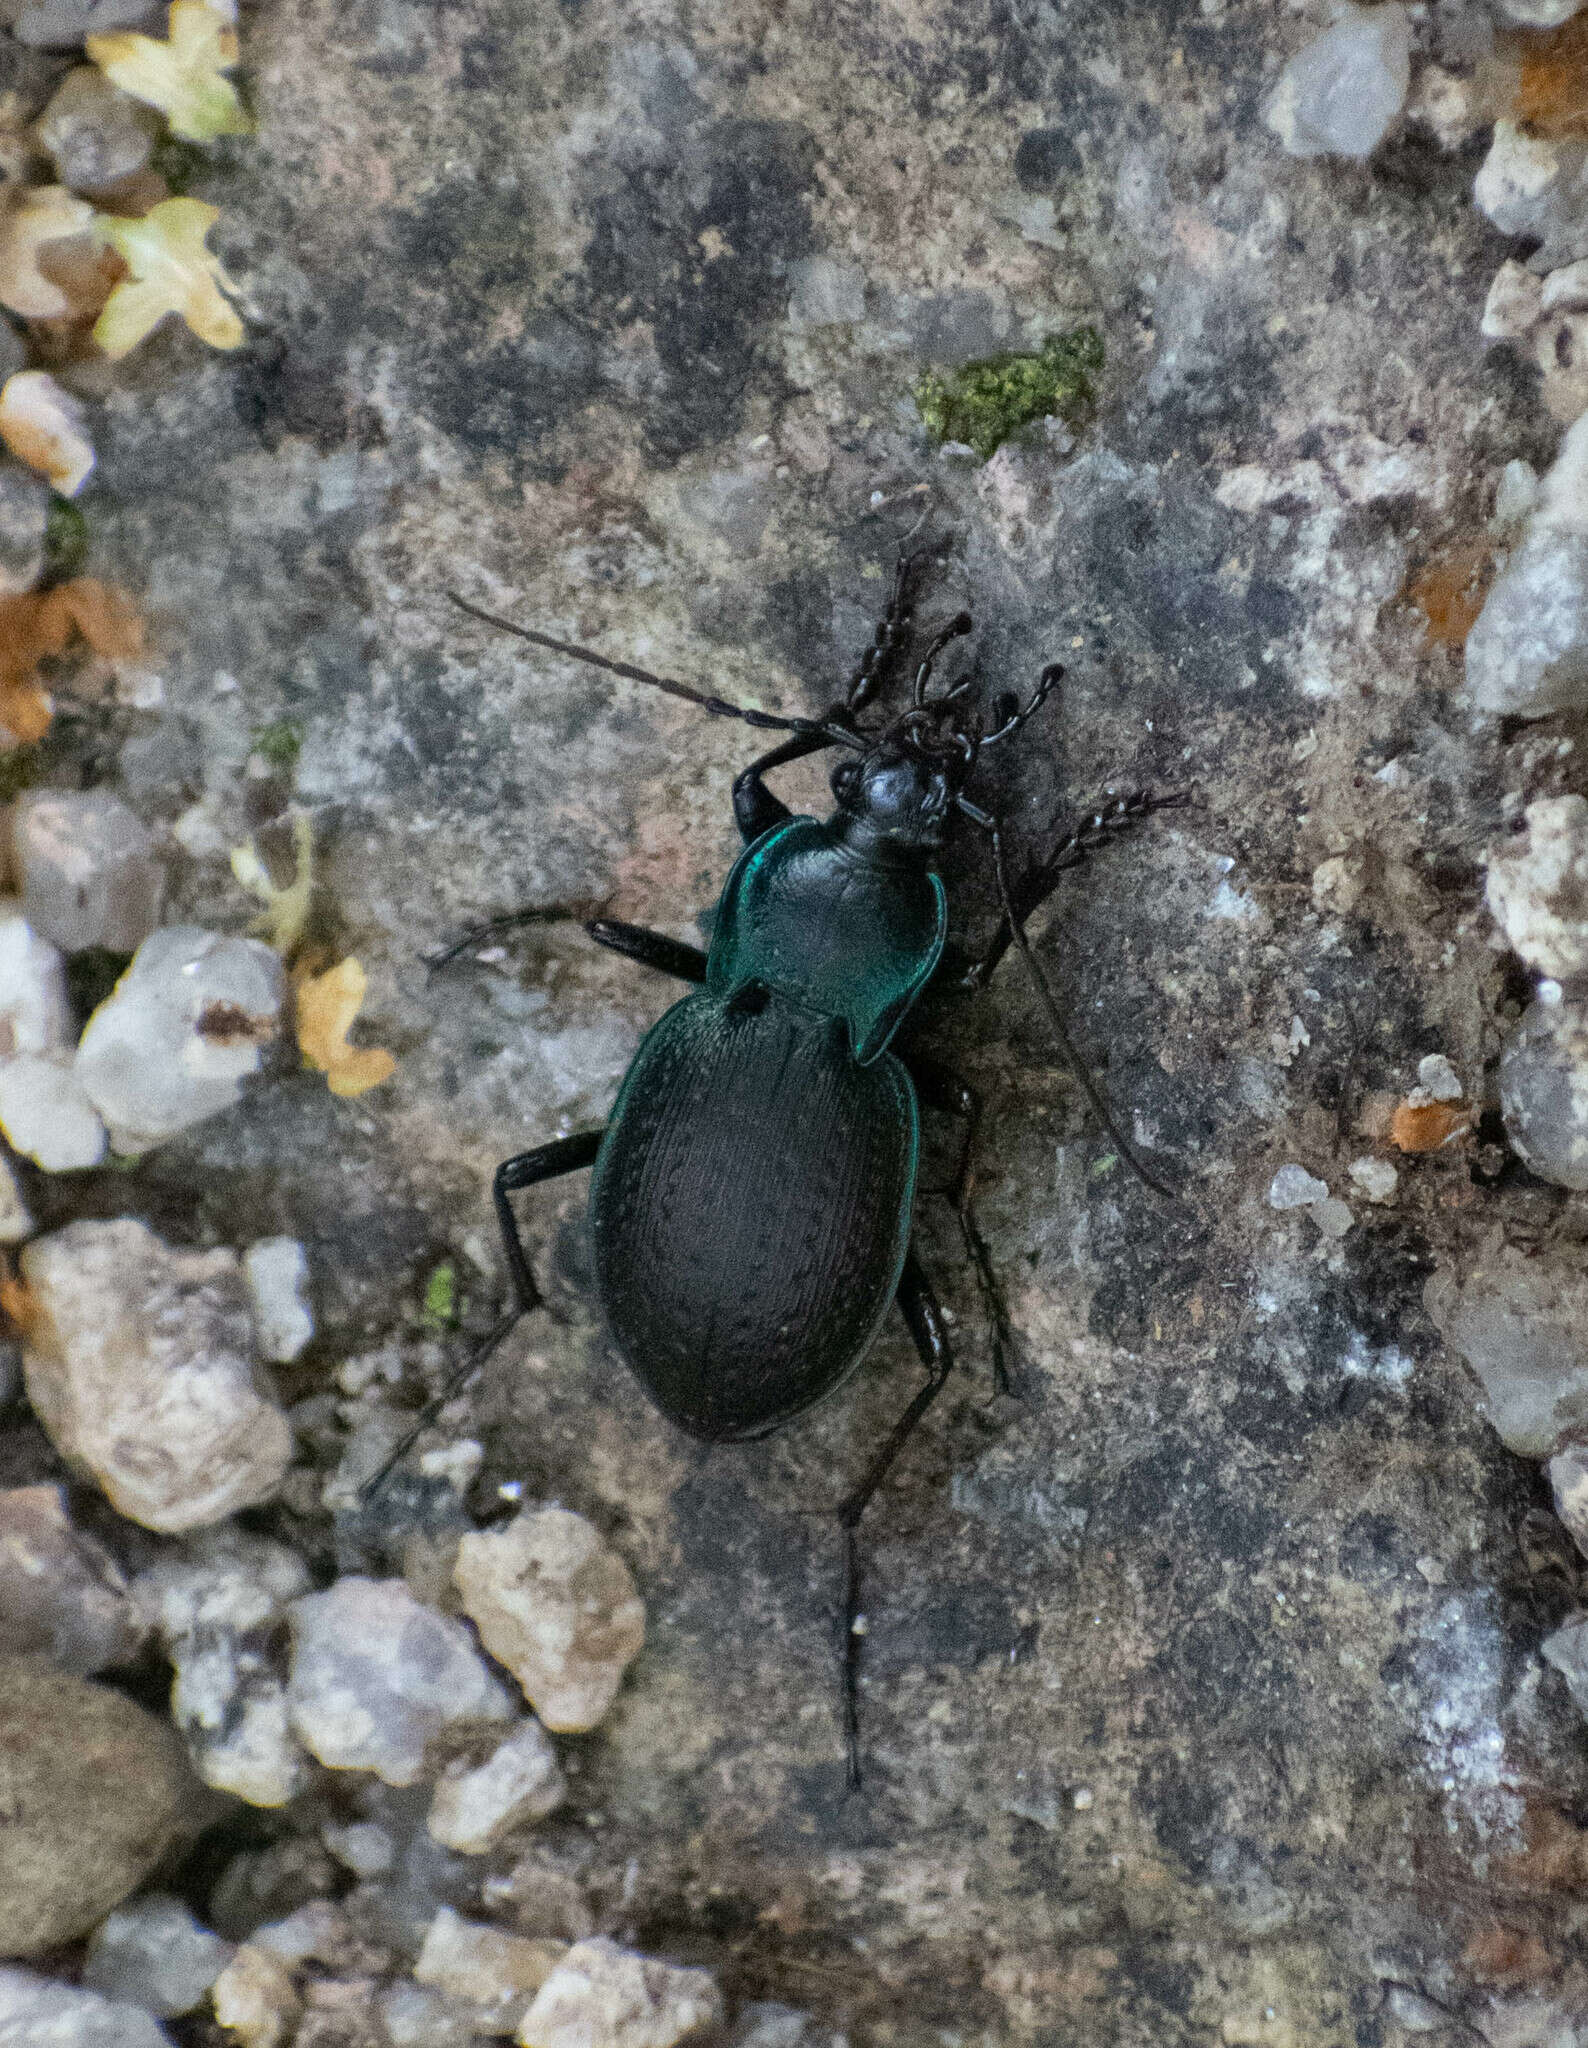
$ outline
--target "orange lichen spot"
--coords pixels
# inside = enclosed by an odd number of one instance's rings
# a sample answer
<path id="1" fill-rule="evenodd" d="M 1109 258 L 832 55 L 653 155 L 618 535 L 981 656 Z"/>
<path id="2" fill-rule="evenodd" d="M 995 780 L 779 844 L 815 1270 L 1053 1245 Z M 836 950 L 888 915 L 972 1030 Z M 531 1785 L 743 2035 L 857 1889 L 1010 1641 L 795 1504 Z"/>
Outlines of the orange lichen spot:
<path id="1" fill-rule="evenodd" d="M 1588 1833 L 1555 1808 L 1530 1800 L 1525 1811 L 1523 1830 L 1525 1847 L 1519 1852 L 1499 1859 L 1493 1871 L 1498 1885 L 1530 1892 L 1576 1891 L 1588 1884 Z"/>
<path id="2" fill-rule="evenodd" d="M 1404 1153 L 1424 1153 L 1436 1151 L 1458 1139 L 1472 1128 L 1473 1112 L 1467 1104 L 1432 1101 L 1423 1103 L 1406 1100 L 1395 1109 L 1391 1124 L 1391 1135 L 1396 1146 Z"/>
<path id="3" fill-rule="evenodd" d="M 1475 1933 L 1468 1942 L 1462 1960 L 1466 1969 L 1476 1978 L 1495 1985 L 1516 1988 L 1539 1984 L 1558 1974 L 1560 1964 L 1543 1942 L 1531 1932 L 1496 1924 Z"/>
<path id="4" fill-rule="evenodd" d="M 330 1091 L 337 1096 L 354 1097 L 384 1083 L 394 1073 L 396 1061 L 389 1051 L 376 1048 L 353 1048 L 346 1038 L 362 1006 L 368 982 L 360 961 L 350 956 L 320 975 L 304 977 L 297 982 L 297 1039 L 302 1054 L 310 1065 L 326 1074 Z"/>
<path id="5" fill-rule="evenodd" d="M 0 598 L 0 722 L 15 742 L 30 743 L 42 737 L 52 717 L 52 704 L 37 675 L 43 660 L 64 654 L 78 638 L 96 653 L 110 660 L 133 659 L 143 650 L 143 622 L 126 594 L 93 578 L 77 578 L 53 588 Z"/>
<path id="6" fill-rule="evenodd" d="M 1488 540 L 1480 537 L 1451 544 L 1438 554 L 1408 582 L 1403 595 L 1426 619 L 1430 639 L 1443 646 L 1462 647 L 1481 610 L 1493 572 L 1493 548 Z"/>
<path id="7" fill-rule="evenodd" d="M 0 1272 L 0 1308 L 18 1332 L 27 1337 L 37 1321 L 39 1314 L 38 1302 L 23 1280 L 11 1270 L 8 1262 Z"/>
<path id="8" fill-rule="evenodd" d="M 1516 118 L 1538 134 L 1550 138 L 1588 137 L 1588 14 L 1580 13 L 1555 29 L 1516 38 L 1515 47 L 1520 60 L 1520 76 L 1513 108 Z"/>

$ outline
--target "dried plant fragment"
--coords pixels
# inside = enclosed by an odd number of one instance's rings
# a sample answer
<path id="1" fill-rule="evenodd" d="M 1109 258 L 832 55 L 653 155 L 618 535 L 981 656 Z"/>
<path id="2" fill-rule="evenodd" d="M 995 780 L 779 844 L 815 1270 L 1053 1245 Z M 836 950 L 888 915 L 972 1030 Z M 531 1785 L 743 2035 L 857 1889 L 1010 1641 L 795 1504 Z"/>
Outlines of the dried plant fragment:
<path id="1" fill-rule="evenodd" d="M 127 265 L 130 275 L 114 287 L 93 330 L 94 341 L 114 360 L 127 355 L 167 313 L 177 313 L 202 340 L 219 349 L 233 349 L 245 338 L 241 320 L 222 292 L 237 289 L 205 242 L 220 210 L 196 199 L 181 197 L 164 200 L 141 219 L 123 221 L 100 216 L 99 232 Z"/>
<path id="2" fill-rule="evenodd" d="M 189 142 L 209 142 L 223 135 L 250 133 L 253 127 L 225 73 L 238 63 L 237 32 L 206 0 L 172 0 L 166 42 L 130 31 L 88 36 L 84 45 L 89 58 L 123 91 L 163 112 L 174 135 Z"/>
<path id="3" fill-rule="evenodd" d="M 37 680 L 38 666 L 45 658 L 61 655 L 78 636 L 95 652 L 111 661 L 135 658 L 143 647 L 142 623 L 129 597 L 92 578 L 79 578 L 51 589 L 0 599 L 0 723 L 19 743 L 33 743 L 48 729 L 52 714 L 51 700 Z"/>
<path id="4" fill-rule="evenodd" d="M 1404 596 L 1428 621 L 1429 638 L 1437 644 L 1461 648 L 1481 612 L 1493 574 L 1494 547 L 1486 538 L 1455 543 L 1436 556 L 1408 583 Z"/>
<path id="5" fill-rule="evenodd" d="M 61 498 L 75 497 L 95 465 L 95 456 L 81 406 L 47 371 L 17 371 L 0 389 L 0 439 L 17 459 L 46 477 Z"/>
<path id="6" fill-rule="evenodd" d="M 294 812 L 291 820 L 295 868 L 293 880 L 283 888 L 274 881 L 252 840 L 233 850 L 230 862 L 234 878 L 266 906 L 249 930 L 261 937 L 285 960 L 289 960 L 302 941 L 313 898 L 315 883 L 312 823 L 306 813 Z"/>
<path id="7" fill-rule="evenodd" d="M 360 1049 L 349 1046 L 346 1038 L 364 1001 L 367 975 L 358 959 L 348 957 L 323 974 L 300 982 L 297 992 L 297 1036 L 300 1049 L 309 1064 L 326 1074 L 331 1093 L 345 1097 L 357 1096 L 385 1082 L 394 1073 L 396 1061 L 389 1051 L 374 1048 Z"/>
<path id="8" fill-rule="evenodd" d="M 1514 106 L 1515 117 L 1538 134 L 1553 139 L 1588 137 L 1588 15 L 1579 13 L 1555 29 L 1517 39 L 1520 55 L 1520 79 Z"/>
<path id="9" fill-rule="evenodd" d="M 0 305 L 28 320 L 67 319 L 82 309 L 63 286 L 40 269 L 40 257 L 48 245 L 90 235 L 96 221 L 93 207 L 58 184 L 30 190 L 0 226 Z"/>
<path id="10" fill-rule="evenodd" d="M 1473 1125 L 1473 1113 L 1470 1107 L 1460 1103 L 1434 1102 L 1418 1103 L 1409 1100 L 1399 1104 L 1394 1113 L 1391 1126 L 1392 1140 L 1403 1153 L 1423 1153 L 1436 1151 L 1467 1133 Z"/>

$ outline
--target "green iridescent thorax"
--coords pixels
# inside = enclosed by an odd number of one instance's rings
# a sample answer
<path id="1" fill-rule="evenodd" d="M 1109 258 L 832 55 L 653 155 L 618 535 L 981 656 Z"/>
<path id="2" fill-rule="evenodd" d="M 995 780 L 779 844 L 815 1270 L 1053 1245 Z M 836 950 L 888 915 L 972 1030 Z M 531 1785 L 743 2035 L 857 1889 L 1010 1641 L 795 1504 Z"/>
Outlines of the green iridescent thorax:
<path id="1" fill-rule="evenodd" d="M 769 832 L 741 855 L 724 889 L 709 955 L 707 989 L 724 996 L 755 980 L 812 1010 L 846 1019 L 856 1060 L 866 1064 L 879 1055 L 923 989 L 942 953 L 946 930 L 946 898 L 942 882 L 923 862 L 870 855 L 841 839 L 830 823 L 797 816 Z"/>

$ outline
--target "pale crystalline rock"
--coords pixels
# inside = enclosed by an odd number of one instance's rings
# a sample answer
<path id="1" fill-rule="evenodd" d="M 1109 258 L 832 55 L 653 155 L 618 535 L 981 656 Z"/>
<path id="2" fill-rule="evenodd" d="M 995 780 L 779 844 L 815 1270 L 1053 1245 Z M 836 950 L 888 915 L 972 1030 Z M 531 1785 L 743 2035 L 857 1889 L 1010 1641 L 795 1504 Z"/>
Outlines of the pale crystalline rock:
<path id="1" fill-rule="evenodd" d="M 599 1937 L 577 1944 L 555 1969 L 536 1996 L 516 2036 L 521 2048 L 672 2048 L 722 2024 L 724 2002 L 709 1971 L 683 1968 L 624 1949 L 609 1939 Z"/>
<path id="2" fill-rule="evenodd" d="M 1502 1114 L 1509 1142 L 1532 1171 L 1557 1185 L 1579 1191 L 1588 1190 L 1588 1007 L 1576 1002 L 1547 1003 L 1541 1000 L 1530 1005 L 1502 1053 L 1499 1075 Z"/>
<path id="3" fill-rule="evenodd" d="M 43 1654 L 58 1669 L 83 1678 L 132 1659 L 148 1633 L 116 1561 L 99 1541 L 76 1528 L 68 1514 L 64 1489 L 55 1483 L 0 1491 L 0 1654 Z"/>
<path id="4" fill-rule="evenodd" d="M 1277 1170 L 1269 1186 L 1267 1200 L 1269 1206 L 1278 1211 L 1321 1204 L 1329 1199 L 1329 1190 L 1326 1182 L 1313 1176 L 1298 1164 L 1289 1163 Z"/>
<path id="5" fill-rule="evenodd" d="M 170 1709 L 200 1776 L 211 1785 L 261 1807 L 281 1807 L 308 1783 L 310 1762 L 292 1732 L 277 1647 L 287 1603 L 308 1590 L 308 1573 L 301 1559 L 284 1546 L 229 1525 L 194 1537 L 184 1558 L 161 1561 L 136 1579 L 132 1593 L 175 1668 Z"/>
<path id="6" fill-rule="evenodd" d="M 306 1299 L 309 1275 L 307 1256 L 301 1242 L 286 1236 L 260 1240 L 247 1249 L 242 1262 L 253 1300 L 256 1324 L 262 1354 L 272 1362 L 284 1363 L 294 1361 L 313 1338 L 315 1325 Z"/>
<path id="7" fill-rule="evenodd" d="M 1582 1553 L 1588 1556 L 1588 1444 L 1575 1442 L 1568 1444 L 1549 1461 L 1548 1470 L 1556 1512 Z"/>
<path id="8" fill-rule="evenodd" d="M 83 1985 L 108 1997 L 125 2000 L 161 2018 L 175 2017 L 197 2009 L 234 1952 L 234 1945 L 201 1926 L 184 1903 L 169 1895 L 147 1894 L 113 1911 L 92 1939 L 82 1970 Z"/>
<path id="9" fill-rule="evenodd" d="M 1265 111 L 1265 122 L 1289 154 L 1302 157 L 1330 154 L 1363 159 L 1378 145 L 1405 104 L 1410 82 L 1410 23 L 1406 8 L 1394 0 L 1370 9 L 1347 6 L 1335 24 L 1288 61 Z"/>
<path id="10" fill-rule="evenodd" d="M 13 1148 L 49 1173 L 82 1170 L 98 1165 L 106 1154 L 107 1134 L 97 1111 L 82 1090 L 69 1053 L 19 1054 L 0 1061 L 0 1128 Z"/>
<path id="11" fill-rule="evenodd" d="M 288 1694 L 294 1731 L 321 1762 L 332 1768 L 370 1770 L 397 1788 L 414 1784 L 422 1774 L 426 1744 L 440 1729 L 455 1723 L 509 1720 L 515 1710 L 505 1691 L 490 1674 L 463 1625 L 420 1604 L 403 1581 L 346 1576 L 325 1592 L 298 1599 L 289 1610 L 295 1645 Z"/>
<path id="12" fill-rule="evenodd" d="M 1418 1072 L 1419 1085 L 1434 1102 L 1460 1101 L 1464 1093 L 1463 1084 L 1446 1055 L 1436 1053 L 1425 1056 L 1419 1061 Z"/>
<path id="13" fill-rule="evenodd" d="M 69 954 L 97 947 L 128 954 L 138 948 L 158 924 L 166 876 L 147 829 L 125 803 L 107 791 L 36 790 L 23 793 L 14 807 L 12 828 L 15 859 L 22 885 L 23 909 L 34 929 Z"/>
<path id="14" fill-rule="evenodd" d="M 478 2038 L 471 2015 L 473 2009 L 456 2005 L 431 1988 L 408 1982 L 393 1984 L 381 1992 L 378 2001 L 380 2022 L 390 2048 L 473 2048 Z"/>
<path id="15" fill-rule="evenodd" d="M 1493 509 L 1487 529 L 1494 538 L 1505 540 L 1512 538 L 1534 512 L 1539 499 L 1540 479 L 1529 463 L 1519 458 L 1504 464 L 1496 490 Z"/>
<path id="16" fill-rule="evenodd" d="M 1588 209 L 1588 186 L 1583 179 L 1588 153 L 1581 144 L 1531 135 L 1510 119 L 1496 121 L 1490 149 L 1474 181 L 1473 196 L 1477 208 L 1504 234 L 1538 240 L 1548 245 L 1557 237 L 1567 237 L 1581 224 Z"/>
<path id="17" fill-rule="evenodd" d="M 268 1949 L 250 1942 L 241 1945 L 214 1983 L 211 1994 L 215 2019 L 235 2036 L 244 2048 L 284 2048 L 302 2008 L 289 1965 Z"/>
<path id="18" fill-rule="evenodd" d="M 1447 1343 L 1465 1357 L 1483 1384 L 1487 1414 L 1508 1449 L 1534 1459 L 1551 1457 L 1563 1441 L 1588 1430 L 1588 1277 L 1578 1263 L 1543 1253 L 1531 1258 L 1498 1242 L 1483 1250 L 1463 1276 L 1446 1265 L 1430 1277 L 1424 1288 L 1424 1305 Z"/>
<path id="19" fill-rule="evenodd" d="M 475 2024 L 481 2033 L 514 2034 L 535 1996 L 568 1952 L 567 1943 L 525 1938 L 461 1918 L 454 1910 L 442 1906 L 429 1928 L 413 1972 L 415 1980 L 475 2009 Z"/>
<path id="20" fill-rule="evenodd" d="M 1391 1203 L 1395 1198 L 1398 1186 L 1398 1173 L 1396 1167 L 1388 1161 L 1365 1155 L 1350 1162 L 1348 1172 L 1350 1179 L 1369 1202 L 1379 1205 Z"/>
<path id="21" fill-rule="evenodd" d="M 0 1967 L 0 2048 L 173 2048 L 172 2038 L 146 2010 L 21 1969 Z"/>
<path id="22" fill-rule="evenodd" d="M 453 1574 L 463 1604 L 490 1653 L 511 1670 L 544 1725 L 558 1733 L 594 1729 L 607 1713 L 629 1662 L 637 1655 L 644 1641 L 644 1609 L 626 1565 L 585 1518 L 566 1510 L 547 1508 L 522 1513 L 502 1530 L 463 1536 Z"/>
<path id="23" fill-rule="evenodd" d="M 28 1391 L 38 1418 L 67 1462 L 96 1479 L 119 1512 L 157 1532 L 178 1533 L 205 1526 L 274 1496 L 291 1458 L 292 1433 L 255 1356 L 251 1316 L 236 1256 L 225 1248 L 203 1253 L 171 1250 L 138 1220 L 77 1223 L 27 1245 L 19 1257 L 35 1310 L 23 1358 Z"/>
<path id="24" fill-rule="evenodd" d="M 1534 717 L 1588 705 L 1588 534 L 1558 531 L 1534 519 L 1491 588 L 1464 645 L 1466 694 L 1476 710 L 1495 716 Z"/>
<path id="25" fill-rule="evenodd" d="M 1541 799 L 1528 806 L 1524 814 L 1525 833 L 1491 843 L 1487 855 L 1486 901 L 1510 946 L 1534 969 L 1561 981 L 1588 972 L 1588 801 L 1577 795 Z"/>
<path id="26" fill-rule="evenodd" d="M 1543 29 L 1557 27 L 1574 16 L 1584 4 L 1584 0 L 1496 0 L 1498 11 L 1511 21 L 1528 28 Z"/>
<path id="27" fill-rule="evenodd" d="M 562 1803 L 567 1789 L 554 1746 L 537 1721 L 528 1718 L 507 1737 L 485 1762 L 473 1768 L 452 1767 L 437 1784 L 427 1823 L 431 1836 L 446 1847 L 465 1854 L 485 1854 L 513 1829 L 546 1817 Z"/>
<path id="28" fill-rule="evenodd" d="M 11 911 L 0 917 L 0 1058 L 19 1053 L 41 1054 L 58 1051 L 68 1046 L 73 1038 L 63 956 L 54 945 L 38 936 L 21 912 Z"/>
<path id="29" fill-rule="evenodd" d="M 233 1105 L 240 1097 L 242 1081 L 258 1071 L 262 1053 L 279 1035 L 287 986 L 282 965 L 274 951 L 257 940 L 221 936 L 189 925 L 156 931 L 139 949 L 127 971 L 88 1022 L 76 1058 L 77 1079 L 107 1125 L 117 1152 L 136 1155 Z"/>
<path id="30" fill-rule="evenodd" d="M 1553 270 L 1542 281 L 1539 292 L 1539 311 L 1545 314 L 1561 311 L 1583 310 L 1588 307 L 1588 257 Z M 1509 263 L 1501 269 L 1520 267 Z"/>
<path id="31" fill-rule="evenodd" d="M 1540 481 L 1538 502 L 1533 523 L 1535 530 L 1588 537 L 1588 415 L 1571 426 L 1562 440 L 1554 462 Z"/>

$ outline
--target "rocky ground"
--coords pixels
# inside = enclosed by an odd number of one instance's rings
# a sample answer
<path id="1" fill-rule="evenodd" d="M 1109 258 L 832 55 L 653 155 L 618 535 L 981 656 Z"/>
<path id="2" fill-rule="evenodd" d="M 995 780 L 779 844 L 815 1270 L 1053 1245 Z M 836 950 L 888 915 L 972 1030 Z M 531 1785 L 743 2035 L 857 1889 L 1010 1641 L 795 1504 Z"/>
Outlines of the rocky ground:
<path id="1" fill-rule="evenodd" d="M 1588 440 L 1561 435 L 1588 403 L 1585 69 L 1475 0 L 1370 10 L 1343 95 L 1284 67 L 1329 24 L 1323 7 L 1208 0 L 835 4 L 270 0 L 239 25 L 255 133 L 221 138 L 191 171 L 246 321 L 232 349 L 167 322 L 123 361 L 54 364 L 88 409 L 87 570 L 137 599 L 148 645 L 102 698 L 68 692 L 17 781 L 119 795 L 163 880 L 135 933 L 62 934 L 41 852 L 14 880 L 32 924 L 73 958 L 62 988 L 4 931 L 52 1065 L 154 920 L 237 936 L 260 908 L 229 859 L 251 836 L 280 886 L 296 814 L 313 828 L 310 965 L 363 964 L 363 1040 L 394 1055 L 390 1079 L 346 1097 L 272 1043 L 285 993 L 265 945 L 226 958 L 223 999 L 253 1019 L 187 1124 L 133 1087 L 208 1026 L 124 1021 L 76 1058 L 94 1164 L 45 1173 L 0 1098 L 35 1239 L 7 1298 L 28 1357 L 0 1426 L 0 1649 L 0 1720 L 36 1827 L 0 1884 L 0 2038 L 39 2041 L 78 1981 L 142 2010 L 73 2007 L 73 2042 L 450 2043 L 493 2032 L 535 2043 L 1029 2044 L 1571 2048 L 1588 2040 L 1588 1642 L 1576 1625 L 1588 1394 L 1582 977 L 1588 970 Z M 1063 689 L 979 786 L 1032 858 L 1109 790 L 1189 795 L 1075 873 L 1034 927 L 1038 951 L 1118 1115 L 1179 1201 L 1140 1185 L 1087 1111 L 1016 959 L 980 994 L 929 1003 L 917 1040 L 979 1088 L 978 1215 L 1013 1321 L 1011 1390 L 996 1390 L 982 1300 L 947 1203 L 929 1191 L 917 1227 L 965 1363 L 867 1518 L 862 1792 L 845 1792 L 837 1670 L 841 1499 L 920 1377 L 901 1325 L 828 1407 L 758 1446 L 705 1451 L 652 1412 L 599 1328 L 575 1179 L 520 1204 L 549 1306 L 521 1325 L 371 1504 L 356 1490 L 504 1298 L 487 1188 L 498 1159 L 602 1120 L 637 1041 L 675 992 L 583 936 L 596 910 L 698 941 L 736 847 L 728 791 L 756 736 L 490 631 L 446 593 L 769 709 L 820 710 L 867 643 L 905 539 L 932 552 L 920 618 L 976 615 L 956 660 L 993 696 L 1063 660 Z M 988 458 L 927 431 L 921 379 L 1089 325 L 1105 344 L 1096 405 L 1017 430 Z M 500 1616 L 532 1578 L 601 1623 L 547 1674 Z M 3 39 L 0 84 L 19 132 L 81 56 Z M 981 848 L 948 861 L 956 937 L 986 936 L 997 902 Z M 159 1895 L 129 1923 L 170 1964 L 157 1995 L 101 1925 L 136 1885 Z M 432 974 L 424 957 L 479 919 L 526 907 L 539 919 Z M 650 2020 L 587 2022 L 563 1947 L 598 1978 Z M 89 1796 L 98 1782 L 147 1784 L 147 1816 Z M 24 1553 L 60 1597 L 23 1609 Z"/>

